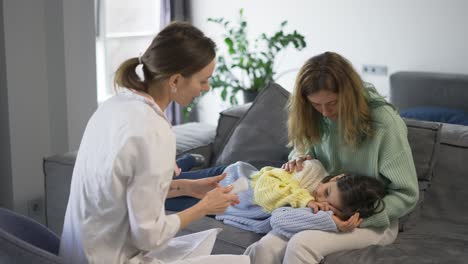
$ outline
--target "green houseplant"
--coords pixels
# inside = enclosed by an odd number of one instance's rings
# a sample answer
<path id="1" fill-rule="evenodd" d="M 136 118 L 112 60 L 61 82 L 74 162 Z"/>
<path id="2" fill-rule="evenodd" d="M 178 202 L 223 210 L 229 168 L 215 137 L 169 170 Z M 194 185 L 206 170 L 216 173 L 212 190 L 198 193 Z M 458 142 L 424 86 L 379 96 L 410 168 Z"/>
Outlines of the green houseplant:
<path id="1" fill-rule="evenodd" d="M 221 97 L 224 101 L 228 101 L 235 106 L 238 102 L 236 96 L 238 92 L 244 92 L 244 97 L 247 101 L 251 101 L 261 89 L 265 87 L 268 82 L 276 79 L 278 74 L 275 68 L 275 60 L 280 52 L 290 46 L 300 51 L 307 46 L 303 36 L 294 30 L 292 33 L 286 33 L 284 29 L 288 21 L 283 21 L 280 25 L 278 31 L 270 35 L 264 33 L 257 37 L 252 46 L 247 36 L 248 25 L 243 14 L 243 9 L 240 9 L 238 23 L 233 23 L 223 18 L 209 18 L 208 21 L 222 26 L 225 30 L 223 36 L 226 47 L 227 54 L 217 56 L 217 68 L 210 80 L 211 87 L 214 89 L 221 89 Z"/>
<path id="2" fill-rule="evenodd" d="M 275 80 L 285 72 L 277 73 L 275 66 L 276 59 L 280 53 L 290 46 L 299 51 L 306 47 L 305 37 L 294 30 L 292 33 L 285 33 L 284 29 L 287 25 L 287 21 L 281 22 L 278 30 L 270 35 L 264 33 L 254 39 L 253 44 L 249 40 L 247 36 L 248 30 L 248 25 L 243 13 L 243 9 L 240 9 L 238 22 L 234 23 L 223 18 L 208 18 L 208 21 L 219 25 L 224 28 L 223 38 L 226 50 L 226 54 L 222 54 L 218 52 L 216 69 L 210 79 L 210 84 L 213 91 L 218 89 L 221 90 L 220 94 L 223 101 L 228 101 L 233 105 L 238 105 L 237 94 L 243 92 L 245 102 L 252 101 L 261 89 L 263 89 L 269 81 Z M 184 118 L 187 122 L 190 118 L 190 115 L 198 101 L 198 98 L 184 109 Z"/>

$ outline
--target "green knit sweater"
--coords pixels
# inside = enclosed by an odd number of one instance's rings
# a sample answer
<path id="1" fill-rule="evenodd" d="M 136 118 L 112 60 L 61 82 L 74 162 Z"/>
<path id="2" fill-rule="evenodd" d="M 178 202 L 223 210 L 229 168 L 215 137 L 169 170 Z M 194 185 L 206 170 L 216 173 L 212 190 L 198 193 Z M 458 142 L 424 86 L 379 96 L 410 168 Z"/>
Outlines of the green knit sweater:
<path id="1" fill-rule="evenodd" d="M 322 162 L 324 166 L 331 175 L 342 173 L 349 173 L 377 177 L 386 184 L 388 193 L 384 198 L 385 210 L 366 219 L 362 222 L 361 227 L 384 227 L 389 225 L 390 221 L 401 217 L 411 211 L 416 204 L 419 195 L 416 172 L 412 155 L 407 138 L 407 127 L 396 111 L 386 104 L 372 110 L 372 117 L 375 123 L 376 131 L 373 137 L 366 140 L 356 149 L 346 146 L 339 139 L 337 123 L 326 118 L 330 133 L 323 136 L 322 142 L 310 149 L 309 153 Z"/>

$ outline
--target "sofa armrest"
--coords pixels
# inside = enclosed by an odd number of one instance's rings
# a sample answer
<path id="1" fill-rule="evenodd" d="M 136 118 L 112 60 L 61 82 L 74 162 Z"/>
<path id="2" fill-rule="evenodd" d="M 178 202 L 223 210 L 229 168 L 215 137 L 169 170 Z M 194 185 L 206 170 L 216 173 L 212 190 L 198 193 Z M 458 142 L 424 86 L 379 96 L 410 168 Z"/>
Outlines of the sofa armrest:
<path id="1" fill-rule="evenodd" d="M 69 195 L 72 175 L 76 157 L 76 151 L 56 155 L 44 158 L 43 163 L 45 194 L 45 209 L 46 225 L 55 233 L 60 236 L 62 232 L 62 228 Z"/>

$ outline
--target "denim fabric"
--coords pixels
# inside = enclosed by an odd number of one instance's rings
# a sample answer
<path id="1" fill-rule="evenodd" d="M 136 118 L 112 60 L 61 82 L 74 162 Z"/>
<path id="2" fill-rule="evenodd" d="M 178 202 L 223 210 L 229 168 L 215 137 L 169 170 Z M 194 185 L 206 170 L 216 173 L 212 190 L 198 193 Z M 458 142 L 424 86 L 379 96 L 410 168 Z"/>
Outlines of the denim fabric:
<path id="1" fill-rule="evenodd" d="M 165 206 L 166 210 L 174 211 L 178 212 L 189 208 L 197 203 L 199 199 L 187 196 L 178 197 L 166 199 Z M 215 176 L 222 174 L 226 166 L 217 166 L 219 167 L 214 167 L 206 169 L 201 170 L 191 171 L 182 172 L 176 179 L 200 179 Z M 177 162 L 180 168 L 182 168 L 179 162 L 180 158 Z"/>

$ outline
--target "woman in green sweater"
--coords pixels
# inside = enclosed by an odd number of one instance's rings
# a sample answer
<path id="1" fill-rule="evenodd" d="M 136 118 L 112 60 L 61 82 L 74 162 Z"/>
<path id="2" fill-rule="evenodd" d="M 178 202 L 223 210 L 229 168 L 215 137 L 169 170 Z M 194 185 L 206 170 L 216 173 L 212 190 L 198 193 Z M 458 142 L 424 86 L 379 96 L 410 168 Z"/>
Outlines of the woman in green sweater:
<path id="1" fill-rule="evenodd" d="M 407 138 L 407 127 L 394 108 L 379 95 L 373 86 L 363 81 L 347 60 L 338 54 L 331 52 L 326 52 L 310 59 L 304 64 L 298 75 L 293 93 L 289 102 L 288 125 L 289 143 L 293 150 L 290 155 L 290 161 L 282 166 L 289 171 L 301 170 L 303 161 L 312 157 L 321 161 L 327 171 L 332 175 L 345 171 L 356 174 L 378 177 L 386 186 L 388 194 L 384 197 L 385 207 L 381 212 L 363 220 L 353 216 L 339 224 L 343 232 L 335 233 L 313 230 L 300 232 L 287 241 L 272 233 L 268 234 L 259 241 L 251 245 L 246 251 L 253 263 L 319 263 L 326 255 L 339 251 L 363 248 L 372 245 L 384 245 L 392 243 L 396 238 L 398 231 L 398 219 L 412 210 L 418 199 L 417 177 L 411 152 Z"/>

